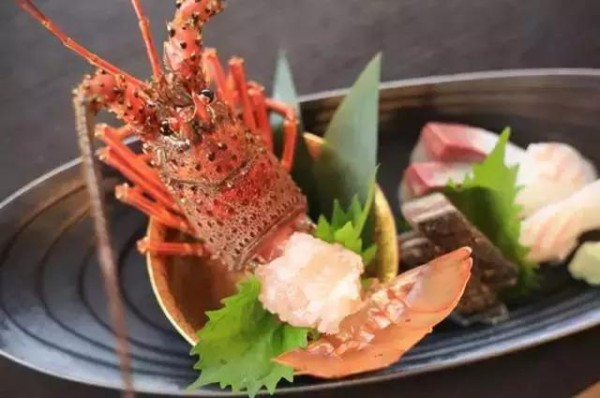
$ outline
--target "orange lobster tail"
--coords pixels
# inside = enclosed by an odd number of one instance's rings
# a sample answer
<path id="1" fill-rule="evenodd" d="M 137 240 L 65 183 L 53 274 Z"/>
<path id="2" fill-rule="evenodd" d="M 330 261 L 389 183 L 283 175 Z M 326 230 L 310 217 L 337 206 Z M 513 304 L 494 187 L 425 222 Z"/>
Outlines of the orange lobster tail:
<path id="1" fill-rule="evenodd" d="M 363 308 L 343 321 L 338 334 L 325 336 L 310 344 L 307 349 L 299 349 L 279 356 L 275 361 L 283 365 L 293 367 L 298 374 L 305 374 L 325 378 L 336 378 L 383 368 L 395 362 L 426 335 L 431 332 L 433 327 L 447 317 L 458 303 L 469 278 L 472 261 L 470 257 L 471 250 L 465 247 L 433 260 L 425 265 L 399 275 L 396 279 L 376 290 L 369 296 Z"/>

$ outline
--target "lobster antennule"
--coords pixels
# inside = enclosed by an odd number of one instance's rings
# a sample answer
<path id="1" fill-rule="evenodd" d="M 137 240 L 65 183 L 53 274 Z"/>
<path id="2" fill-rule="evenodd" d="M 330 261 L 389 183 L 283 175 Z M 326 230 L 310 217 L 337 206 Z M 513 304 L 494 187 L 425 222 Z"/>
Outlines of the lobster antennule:
<path id="1" fill-rule="evenodd" d="M 150 139 L 158 134 L 159 129 L 155 107 L 144 91 L 146 86 L 134 86 L 122 74 L 115 75 L 99 68 L 94 75 L 87 75 L 74 91 L 75 97 L 81 100 L 95 113 L 103 109 L 108 110 L 125 123 L 143 139 Z"/>
<path id="2" fill-rule="evenodd" d="M 198 74 L 202 75 L 202 69 L 199 60 L 202 55 L 202 31 L 205 23 L 213 16 L 219 13 L 223 8 L 223 0 L 177 0 L 176 4 L 177 10 L 173 19 L 167 26 L 169 38 L 164 44 L 165 60 L 166 65 L 178 75 L 186 79 L 194 80 Z"/>
<path id="3" fill-rule="evenodd" d="M 137 17 L 144 42 L 154 77 L 157 81 L 162 75 L 162 69 L 159 56 L 155 47 L 150 30 L 149 20 L 143 11 L 139 0 L 131 0 L 131 2 Z"/>
<path id="4" fill-rule="evenodd" d="M 93 53 L 69 37 L 51 20 L 36 7 L 32 0 L 16 0 L 18 5 L 35 19 L 60 40 L 62 44 L 81 56 L 93 65 L 106 71 L 114 75 L 122 75 L 130 83 L 135 86 L 140 86 L 144 83 Z"/>
<path id="5" fill-rule="evenodd" d="M 186 21 L 192 18 L 194 23 L 198 23 L 199 22 L 204 23 L 213 16 L 221 12 L 224 7 L 224 0 L 177 0 L 176 5 L 177 11 L 175 15 L 174 22 L 175 24 L 179 21 Z"/>

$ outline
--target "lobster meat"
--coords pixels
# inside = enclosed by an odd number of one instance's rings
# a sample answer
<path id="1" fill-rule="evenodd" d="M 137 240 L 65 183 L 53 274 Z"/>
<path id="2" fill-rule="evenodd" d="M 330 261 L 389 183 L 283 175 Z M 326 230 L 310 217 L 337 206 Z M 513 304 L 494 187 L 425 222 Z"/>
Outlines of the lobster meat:
<path id="1" fill-rule="evenodd" d="M 307 200 L 290 175 L 298 132 L 298 123 L 293 107 L 266 97 L 260 84 L 247 80 L 243 60 L 234 56 L 229 62 L 227 71 L 219 61 L 216 50 L 203 47 L 202 32 L 205 22 L 223 10 L 222 0 L 177 0 L 174 19 L 168 24 L 168 39 L 164 44 L 164 69 L 156 51 L 149 29 L 149 23 L 138 0 L 131 1 L 137 17 L 152 69 L 153 77 L 144 83 L 92 53 L 66 35 L 29 0 L 17 0 L 18 4 L 67 46 L 99 69 L 92 75 L 86 76 L 73 93 L 78 133 L 100 246 L 100 260 L 109 289 L 115 292 L 114 260 L 111 253 L 91 141 L 93 135 L 107 145 L 99 151 L 100 159 L 121 172 L 130 183 L 116 187 L 116 198 L 137 208 L 165 226 L 194 237 L 193 243 L 162 242 L 143 238 L 138 245 L 141 250 L 160 255 L 212 256 L 231 272 L 251 271 L 278 258 L 291 235 L 312 231 L 313 225 L 307 214 Z M 305 353 L 295 352 L 278 359 L 304 372 L 326 377 L 340 376 L 385 366 L 418 341 L 456 305 L 469 276 L 470 250 L 462 250 L 402 275 L 382 288 L 363 292 L 362 308 L 342 321 L 342 333 L 353 335 L 347 338 L 339 334 L 321 337 Z M 314 361 L 315 347 L 330 344 L 339 353 L 343 345 L 345 366 L 329 372 L 306 368 L 308 363 L 328 367 L 328 362 Z M 267 116 L 272 112 L 282 115 L 284 142 L 281 160 L 273 154 L 273 133 Z M 126 124 L 118 129 L 102 124 L 93 127 L 92 117 L 101 110 L 108 110 Z M 397 319 L 375 312 L 380 296 L 389 296 L 391 306 L 407 308 Z M 124 341 L 122 316 L 117 294 L 109 294 L 113 318 L 117 323 L 120 339 Z M 361 353 L 380 352 L 391 347 L 392 353 L 365 366 L 360 363 Z M 142 141 L 142 154 L 134 153 L 123 140 L 134 135 Z M 363 336 L 371 332 L 375 339 L 355 341 L 353 333 Z M 384 319 L 388 327 L 380 326 L 371 330 L 369 325 Z M 122 364 L 125 374 L 129 365 L 122 354 Z M 416 328 L 407 327 L 410 318 L 415 321 Z M 121 354 L 126 353 L 126 344 L 120 346 Z"/>

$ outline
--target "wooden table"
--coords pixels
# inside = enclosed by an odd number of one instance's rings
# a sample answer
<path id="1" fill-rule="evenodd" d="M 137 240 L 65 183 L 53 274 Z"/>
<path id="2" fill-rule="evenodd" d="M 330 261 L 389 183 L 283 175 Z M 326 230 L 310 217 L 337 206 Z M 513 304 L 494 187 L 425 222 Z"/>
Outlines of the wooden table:
<path id="1" fill-rule="evenodd" d="M 479 70 L 536 67 L 600 67 L 600 3 L 592 0 L 566 3 L 560 0 L 500 0 L 493 2 L 418 0 L 251 0 L 231 0 L 228 11 L 211 23 L 206 35 L 206 43 L 218 47 L 224 58 L 236 53 L 246 57 L 249 75 L 261 82 L 270 82 L 277 50 L 287 49 L 301 94 L 348 86 L 371 56 L 381 50 L 384 55 L 382 80 Z M 70 90 L 90 68 L 62 47 L 11 2 L 1 1 L 0 13 L 2 45 L 0 49 L 0 93 L 2 133 L 0 164 L 0 199 L 37 176 L 77 155 L 71 118 Z M 600 327 L 537 348 L 460 368 L 386 383 L 311 395 L 318 397 L 400 396 L 405 397 L 569 397 L 600 379 Z M 125 0 L 39 0 L 41 7 L 80 42 L 132 73 L 145 77 L 149 71 L 133 12 Z M 70 383 L 39 374 L 0 358 L 0 397 L 117 397 L 117 392 Z M 173 14 L 174 0 L 145 0 L 157 42 L 165 35 L 164 23 Z"/>

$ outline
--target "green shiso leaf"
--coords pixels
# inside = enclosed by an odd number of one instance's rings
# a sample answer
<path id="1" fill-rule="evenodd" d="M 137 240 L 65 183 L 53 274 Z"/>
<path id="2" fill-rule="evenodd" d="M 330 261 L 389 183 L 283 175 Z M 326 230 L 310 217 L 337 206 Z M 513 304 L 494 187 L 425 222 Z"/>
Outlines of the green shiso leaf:
<path id="1" fill-rule="evenodd" d="M 221 388 L 231 387 L 234 392 L 245 391 L 253 398 L 263 386 L 273 395 L 279 380 L 284 379 L 293 382 L 293 368 L 274 363 L 272 359 L 284 353 L 300 347 L 306 347 L 310 330 L 306 328 L 298 328 L 283 323 L 274 315 L 265 310 L 259 301 L 260 281 L 253 276 L 238 285 L 238 293 L 223 300 L 224 306 L 218 310 L 207 312 L 208 322 L 198 333 L 199 340 L 190 353 L 200 358 L 193 368 L 201 372 L 198 378 L 188 389 L 194 389 L 209 384 L 218 383 Z"/>
<path id="2" fill-rule="evenodd" d="M 519 266 L 519 285 L 510 295 L 522 295 L 531 292 L 537 285 L 536 270 L 539 265 L 526 259 L 529 249 L 521 245 L 519 241 L 521 225 L 519 214 L 522 208 L 515 202 L 519 189 L 517 182 L 518 166 L 508 167 L 505 163 L 505 153 L 511 130 L 507 127 L 502 133 L 495 147 L 482 163 L 474 166 L 472 174 L 468 175 L 461 184 L 449 183 L 444 192 L 454 205 L 484 234 L 500 249 L 505 256 Z"/>
<path id="3" fill-rule="evenodd" d="M 371 263 L 376 254 L 377 246 L 373 244 L 363 250 L 364 240 L 362 236 L 373 204 L 376 187 L 375 179 L 373 176 L 364 206 L 361 205 L 356 194 L 352 199 L 347 211 L 344 211 L 338 201 L 334 201 L 332 218 L 330 223 L 324 215 L 320 215 L 316 228 L 314 232 L 314 236 L 324 241 L 331 243 L 337 243 L 354 252 L 362 256 L 363 262 L 366 267 Z"/>

